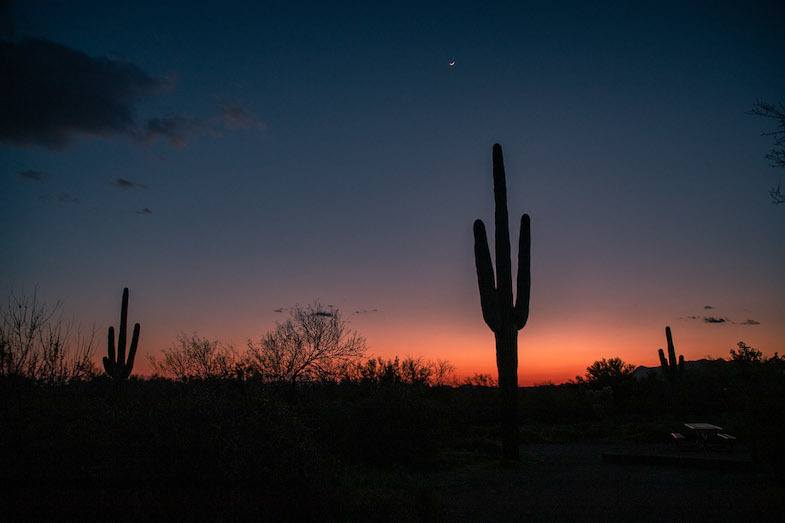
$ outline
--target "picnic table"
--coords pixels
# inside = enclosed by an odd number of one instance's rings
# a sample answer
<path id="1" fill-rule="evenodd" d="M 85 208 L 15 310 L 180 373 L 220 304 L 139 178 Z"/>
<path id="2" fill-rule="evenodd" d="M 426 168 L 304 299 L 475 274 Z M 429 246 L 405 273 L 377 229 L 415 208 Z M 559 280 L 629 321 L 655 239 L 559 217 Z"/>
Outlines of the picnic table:
<path id="1" fill-rule="evenodd" d="M 696 423 L 684 423 L 685 427 L 693 431 L 696 435 L 696 443 L 699 448 L 706 448 L 706 444 L 711 440 L 716 438 L 719 433 L 723 430 L 722 427 L 707 423 Z"/>

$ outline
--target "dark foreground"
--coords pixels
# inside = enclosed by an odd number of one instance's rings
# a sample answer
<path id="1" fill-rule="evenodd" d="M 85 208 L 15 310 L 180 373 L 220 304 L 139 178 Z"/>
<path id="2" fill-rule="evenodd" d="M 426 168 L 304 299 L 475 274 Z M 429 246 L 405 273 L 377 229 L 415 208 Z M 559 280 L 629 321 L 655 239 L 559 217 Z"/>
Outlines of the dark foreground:
<path id="1" fill-rule="evenodd" d="M 502 468 L 494 461 L 475 454 L 456 455 L 451 467 L 437 471 L 347 471 L 342 479 L 345 495 L 353 498 L 342 501 L 342 506 L 310 506 L 312 519 L 487 521 L 531 520 L 536 521 L 570 520 L 703 521 L 780 521 L 785 507 L 785 486 L 758 472 L 700 470 L 688 468 L 606 464 L 599 458 L 603 451 L 619 449 L 619 444 L 585 443 L 529 444 L 523 450 L 523 462 L 515 468 Z M 205 519 L 227 520 L 251 518 L 275 519 L 288 517 L 275 508 L 280 503 L 261 488 L 242 482 L 235 484 L 189 484 L 177 481 L 166 484 L 101 486 L 57 484 L 5 488 L 11 514 L 28 519 L 115 517 L 122 520 L 149 520 L 166 514 L 179 519 Z M 294 510 L 287 516 L 296 519 L 305 515 Z"/>
<path id="2" fill-rule="evenodd" d="M 785 487 L 761 473 L 700 470 L 690 468 L 608 464 L 601 461 L 601 452 L 620 449 L 618 444 L 566 443 L 562 444 L 530 445 L 524 450 L 525 460 L 517 470 L 501 470 L 491 467 L 457 472 L 452 478 L 442 477 L 439 492 L 449 502 L 445 504 L 446 519 L 460 521 L 501 521 L 513 519 L 547 520 L 697 521 L 712 520 L 739 521 L 749 519 L 772 521 L 780 520 L 785 504 Z M 625 445 L 624 449 L 635 450 L 635 446 Z"/>
<path id="3" fill-rule="evenodd" d="M 492 521 L 515 520 L 781 520 L 785 505 L 782 377 L 778 371 L 765 379 L 741 381 L 735 390 L 719 377 L 683 385 L 678 393 L 658 382 L 619 384 L 603 393 L 576 384 L 521 390 L 522 463 L 510 468 L 499 465 L 496 391 L 482 387 L 443 388 L 402 384 L 368 383 L 331 384 L 280 389 L 262 384 L 227 380 L 181 383 L 162 380 L 134 380 L 117 387 L 105 380 L 49 388 L 32 383 L 0 382 L 0 520 L 159 520 L 397 520 Z M 602 453 L 686 452 L 667 446 L 667 434 L 686 420 L 715 422 L 740 438 L 735 452 L 715 454 L 749 462 L 729 470 L 603 462 Z"/>

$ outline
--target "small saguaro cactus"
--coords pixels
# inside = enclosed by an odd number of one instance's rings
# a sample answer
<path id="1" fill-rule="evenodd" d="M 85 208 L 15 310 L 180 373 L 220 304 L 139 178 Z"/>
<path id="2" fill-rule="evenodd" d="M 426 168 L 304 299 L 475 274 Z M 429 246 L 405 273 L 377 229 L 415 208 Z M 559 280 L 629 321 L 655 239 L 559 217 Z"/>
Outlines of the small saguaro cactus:
<path id="1" fill-rule="evenodd" d="M 530 217 L 523 213 L 520 224 L 517 276 L 517 293 L 513 304 L 511 257 L 505 174 L 502 149 L 499 144 L 494 144 L 492 152 L 495 205 L 495 246 L 496 272 L 495 277 L 484 223 L 479 219 L 474 222 L 474 246 L 476 267 L 483 319 L 495 335 L 498 384 L 501 394 L 502 436 L 502 454 L 505 461 L 517 461 L 519 457 L 517 419 L 518 411 L 518 356 L 517 345 L 518 331 L 526 325 L 529 313 L 530 283 Z"/>
<path id="2" fill-rule="evenodd" d="M 103 358 L 103 363 L 106 374 L 115 381 L 119 381 L 126 380 L 130 375 L 133 368 L 140 330 L 140 323 L 135 323 L 128 354 L 126 359 L 126 344 L 127 322 L 128 300 L 129 293 L 128 288 L 124 288 L 122 298 L 120 323 L 117 344 L 117 352 L 115 349 L 115 336 L 114 329 L 111 325 L 108 330 L 108 355 Z"/>
<path id="3" fill-rule="evenodd" d="M 664 352 L 662 348 L 658 348 L 660 363 L 663 374 L 669 382 L 673 383 L 679 380 L 683 376 L 685 363 L 684 356 L 680 355 L 677 362 L 676 354 L 670 327 L 667 325 L 665 330 L 666 334 L 668 353 L 668 359 L 666 360 Z"/>

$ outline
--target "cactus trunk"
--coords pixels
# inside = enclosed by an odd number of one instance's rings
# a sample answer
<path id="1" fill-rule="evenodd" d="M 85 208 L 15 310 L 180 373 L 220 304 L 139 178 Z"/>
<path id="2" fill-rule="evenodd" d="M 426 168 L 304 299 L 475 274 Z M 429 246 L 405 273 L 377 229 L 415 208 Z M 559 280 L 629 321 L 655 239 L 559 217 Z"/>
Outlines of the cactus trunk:
<path id="1" fill-rule="evenodd" d="M 670 327 L 666 325 L 666 338 L 668 354 L 667 359 L 662 348 L 658 349 L 658 353 L 663 376 L 671 383 L 675 383 L 681 379 L 684 373 L 684 356 L 680 355 L 677 360 L 675 347 Z"/>
<path id="2" fill-rule="evenodd" d="M 505 174 L 501 145 L 495 144 L 493 148 L 493 169 L 495 212 L 495 237 L 496 271 L 495 275 L 490 253 L 485 227 L 481 219 L 474 222 L 475 258 L 482 312 L 485 322 L 495 334 L 502 435 L 502 454 L 505 461 L 515 461 L 519 459 L 517 419 L 518 421 L 518 383 L 517 372 L 518 364 L 517 341 L 518 332 L 527 322 L 529 311 L 530 283 L 530 227 L 529 216 L 524 214 L 521 219 L 519 242 L 516 302 L 513 302 L 511 253 Z"/>
<path id="3" fill-rule="evenodd" d="M 496 333 L 496 346 L 498 377 L 498 383 L 500 394 L 502 456 L 505 461 L 517 461 L 519 457 L 518 426 L 518 399 L 517 395 L 518 389 L 517 362 L 517 330 L 509 330 L 505 333 Z"/>

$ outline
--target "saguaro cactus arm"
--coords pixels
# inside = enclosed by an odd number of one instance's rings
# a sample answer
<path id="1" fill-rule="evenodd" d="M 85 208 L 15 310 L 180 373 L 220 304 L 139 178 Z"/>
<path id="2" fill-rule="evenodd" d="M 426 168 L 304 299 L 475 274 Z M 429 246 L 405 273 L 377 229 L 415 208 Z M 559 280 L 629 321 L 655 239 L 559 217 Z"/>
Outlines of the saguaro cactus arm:
<path id="1" fill-rule="evenodd" d="M 136 323 L 133 330 L 128 355 L 126 360 L 126 344 L 127 322 L 128 298 L 128 289 L 124 287 L 121 306 L 121 314 L 117 345 L 117 350 L 115 347 L 115 339 L 114 327 L 110 326 L 108 330 L 107 351 L 107 356 L 103 358 L 103 364 L 107 375 L 116 380 L 123 380 L 129 377 L 133 368 L 135 356 L 137 349 L 140 330 L 140 324 Z"/>
<path id="2" fill-rule="evenodd" d="M 658 348 L 658 353 L 660 361 L 661 368 L 664 372 L 669 370 L 669 365 L 662 348 Z"/>
<path id="3" fill-rule="evenodd" d="M 484 320 L 491 330 L 495 332 L 498 328 L 499 324 L 499 315 L 495 284 L 495 280 L 485 227 L 482 221 L 478 219 L 474 223 L 474 233 L 475 243 L 474 248 L 476 269 L 481 302 L 481 307 Z"/>
<path id="4" fill-rule="evenodd" d="M 529 312 L 531 281 L 530 269 L 531 261 L 530 251 L 531 245 L 530 218 L 528 214 L 523 214 L 521 220 L 519 238 L 518 265 L 517 278 L 516 301 L 514 312 L 514 319 L 515 327 L 519 330 L 523 328 L 527 323 Z"/>
<path id="5" fill-rule="evenodd" d="M 107 356 L 103 357 L 103 363 L 106 373 L 111 376 L 114 374 L 114 365 L 116 358 L 115 346 L 114 333 L 114 327 L 110 326 L 108 329 L 107 352 Z"/>

